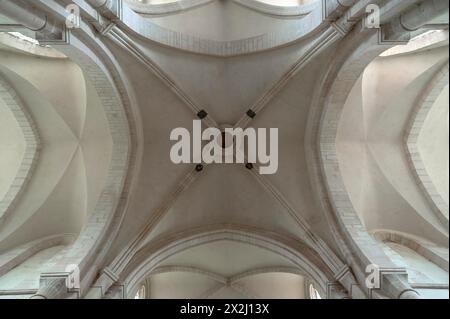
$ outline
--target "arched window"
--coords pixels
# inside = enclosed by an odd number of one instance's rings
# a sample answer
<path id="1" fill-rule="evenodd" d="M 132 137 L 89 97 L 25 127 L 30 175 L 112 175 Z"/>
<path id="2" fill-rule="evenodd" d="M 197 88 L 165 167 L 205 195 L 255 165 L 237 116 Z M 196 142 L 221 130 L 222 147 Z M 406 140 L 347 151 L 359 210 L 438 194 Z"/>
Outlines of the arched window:
<path id="1" fill-rule="evenodd" d="M 146 297 L 146 289 L 145 285 L 142 285 L 137 292 L 134 298 L 135 299 L 145 299 Z"/>
<path id="2" fill-rule="evenodd" d="M 309 287 L 309 291 L 310 299 L 322 299 L 318 291 L 314 288 L 313 284 L 310 284 Z"/>

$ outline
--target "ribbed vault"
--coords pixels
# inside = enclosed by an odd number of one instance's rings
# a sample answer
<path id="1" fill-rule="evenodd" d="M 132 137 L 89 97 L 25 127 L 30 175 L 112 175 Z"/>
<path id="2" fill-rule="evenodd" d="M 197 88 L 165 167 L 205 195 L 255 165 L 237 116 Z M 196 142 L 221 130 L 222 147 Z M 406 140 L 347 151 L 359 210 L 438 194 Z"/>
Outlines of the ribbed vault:
<path id="1" fill-rule="evenodd" d="M 398 42 L 443 26 L 435 23 L 449 3 L 444 1 L 371 1 L 381 6 L 382 29 L 362 27 L 368 1 L 274 1 L 270 0 L 228 1 L 200 0 L 160 1 L 75 0 L 82 14 L 79 27 L 71 30 L 51 48 L 0 37 L 0 74 L 26 108 L 39 136 L 39 158 L 17 203 L 0 225 L 0 294 L 41 298 L 81 297 L 90 298 L 133 298 L 143 288 L 148 298 L 276 298 L 308 298 L 316 289 L 323 298 L 414 298 L 446 287 L 441 281 L 448 273 L 448 221 L 436 203 L 417 165 L 425 165 L 438 193 L 448 195 L 448 182 L 436 173 L 446 166 L 434 154 L 448 136 L 448 123 L 439 122 L 445 110 L 445 69 L 448 77 L 448 30 L 427 38 L 426 44 L 412 40 L 408 46 L 395 47 Z M 194 119 L 201 119 L 202 127 L 279 128 L 278 169 L 273 175 L 258 174 L 259 164 L 175 164 L 168 158 L 173 144 L 169 137 L 172 130 L 179 127 L 191 130 Z M 19 23 L 30 24 L 20 12 L 32 10 L 33 23 L 45 23 L 39 38 L 51 31 L 47 25 L 65 26 L 65 0 L 36 0 L 32 9 L 24 2 L 0 2 Z M 374 291 L 366 285 L 366 267 L 372 263 L 381 266 L 382 286 Z M 66 290 L 67 266 L 73 265 L 80 270 L 80 288 Z M 408 134 L 418 134 L 417 145 L 423 164 L 414 162 L 416 152 L 408 152 Z M 419 130 L 408 125 L 416 122 L 423 101 L 431 102 Z M 17 163 L 0 190 L 5 191 L 20 169 Z M 11 125 L 19 145 L 24 143 L 18 126 Z M 432 274 L 422 273 L 422 265 L 435 270 Z"/>

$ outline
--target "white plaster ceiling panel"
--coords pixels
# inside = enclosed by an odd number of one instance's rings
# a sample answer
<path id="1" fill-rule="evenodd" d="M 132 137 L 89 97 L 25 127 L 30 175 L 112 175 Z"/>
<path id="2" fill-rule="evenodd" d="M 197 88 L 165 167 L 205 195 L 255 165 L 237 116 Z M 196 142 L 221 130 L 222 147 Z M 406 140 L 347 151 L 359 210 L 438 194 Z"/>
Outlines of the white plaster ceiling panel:
<path id="1" fill-rule="evenodd" d="M 7 51 L 0 51 L 0 61 L 9 80 L 13 82 L 25 105 L 29 108 L 30 114 L 35 121 L 42 142 L 40 156 L 26 190 L 22 195 L 21 200 L 15 207 L 11 216 L 0 229 L 0 251 L 37 238 L 60 233 L 78 233 L 83 226 L 87 215 L 95 206 L 105 179 L 111 155 L 111 138 L 106 119 L 96 95 L 90 84 L 86 84 L 80 69 L 73 63 L 68 60 L 44 58 Z"/>
<path id="2" fill-rule="evenodd" d="M 406 118 L 394 119 L 401 114 L 410 114 L 412 110 L 416 96 L 414 96 L 418 89 L 417 85 L 421 88 L 420 80 L 409 87 L 405 89 L 400 97 L 392 99 L 391 102 L 386 104 L 386 109 L 378 111 L 382 116 L 379 120 L 378 124 L 384 123 L 383 128 L 379 126 L 370 133 L 368 138 L 372 141 L 378 138 L 378 142 L 369 144 L 370 153 L 381 172 L 404 199 L 420 214 L 428 217 L 432 223 L 434 219 L 428 204 L 420 194 L 420 190 L 414 182 L 414 176 L 411 175 L 409 167 L 405 164 L 405 156 L 404 149 L 397 147 L 403 142 L 403 128 L 407 125 Z M 390 129 L 386 129 L 385 124 L 389 125 Z M 404 186 L 411 185 L 408 187 Z"/>
<path id="3" fill-rule="evenodd" d="M 31 115 L 34 119 L 43 145 L 40 155 L 40 159 L 35 168 L 33 176 L 29 182 L 26 193 L 24 192 L 20 201 L 18 202 L 10 219 L 3 224 L 0 234 L 1 242 L 0 247 L 6 247 L 7 243 L 4 239 L 10 236 L 17 237 L 23 237 L 32 236 L 32 233 L 14 232 L 18 227 L 27 221 L 44 202 L 52 192 L 63 175 L 65 170 L 69 164 L 77 148 L 77 142 L 71 130 L 54 110 L 50 103 L 42 96 L 38 90 L 25 80 L 12 72 L 3 72 L 14 85 L 18 93 L 22 97 L 24 104 L 28 106 Z M 47 121 L 51 121 L 52 125 L 46 125 Z"/>
<path id="4" fill-rule="evenodd" d="M 5 52 L 2 56 L 2 63 L 10 69 L 25 78 L 45 96 L 52 105 L 55 110 L 69 127 L 77 138 L 80 138 L 83 128 L 86 115 L 86 96 L 81 68 L 67 59 L 41 59 L 36 64 L 36 58 L 20 54 L 13 54 Z M 55 82 L 49 79 L 55 79 L 58 83 L 59 90 L 54 87 Z"/>
<path id="5" fill-rule="evenodd" d="M 179 198 L 151 234 L 149 238 L 202 226 L 228 223 L 232 224 L 252 226 L 282 233 L 286 233 L 296 237 L 301 231 L 299 227 L 289 215 L 285 208 L 275 201 L 265 189 L 250 173 L 243 164 L 228 164 L 226 165 L 209 165 L 200 173 L 198 178 L 193 183 Z"/>
<path id="6" fill-rule="evenodd" d="M 219 289 L 218 289 L 211 294 L 206 298 L 211 299 L 252 299 L 243 292 L 238 291 L 234 288 L 227 287 L 223 287 Z"/>
<path id="7" fill-rule="evenodd" d="M 435 73 L 432 78 L 421 92 L 415 104 L 414 112 L 411 113 L 409 124 L 405 131 L 405 139 L 406 149 L 408 153 L 411 168 L 417 181 L 436 215 L 442 224 L 448 228 L 448 217 L 449 213 L 448 202 L 448 192 L 443 199 L 442 190 L 448 189 L 448 176 L 442 173 L 448 170 L 448 119 L 446 122 L 444 116 L 439 119 L 433 118 L 436 124 L 431 126 L 425 124 L 429 123 L 429 116 L 436 114 L 436 102 L 442 101 L 443 105 L 441 108 L 448 116 L 448 101 L 442 93 L 448 83 L 448 58 L 444 63 Z M 429 159 L 434 157 L 440 158 L 431 163 Z M 436 171 L 436 164 L 440 171 Z M 422 147 L 426 145 L 425 149 Z"/>
<path id="8" fill-rule="evenodd" d="M 238 242 L 226 240 L 214 242 L 190 248 L 166 259 L 160 266 L 167 266 L 171 265 L 195 267 L 201 269 L 227 277 L 231 277 L 249 271 L 256 269 L 274 267 L 296 267 L 293 263 L 277 254 L 259 247 Z"/>
<path id="9" fill-rule="evenodd" d="M 138 37 L 127 35 L 126 40 L 134 50 L 129 52 L 108 41 L 108 45 L 113 51 L 118 62 L 125 66 L 123 76 L 129 79 L 137 98 L 144 135 L 144 148 L 138 183 L 130 206 L 111 255 L 119 252 L 135 233 L 147 226 L 153 231 L 146 239 L 195 226 L 233 221 L 250 225 L 260 225 L 270 230 L 277 229 L 302 237 L 297 219 L 306 217 L 308 222 L 314 225 L 331 245 L 335 244 L 326 225 L 326 218 L 319 213 L 311 189 L 303 145 L 306 126 L 317 70 L 327 66 L 326 60 L 333 51 L 333 47 L 317 57 L 305 59 L 313 56 L 322 40 L 318 35 L 293 45 L 278 50 L 244 56 L 231 57 L 227 59 L 196 55 L 158 46 Z M 257 127 L 278 127 L 283 133 L 284 142 L 281 151 L 283 172 L 269 178 L 287 198 L 290 206 L 294 205 L 294 210 L 288 209 L 250 175 L 246 178 L 246 170 L 243 165 L 234 167 L 227 165 L 207 167 L 178 199 L 171 199 L 167 206 L 165 200 L 194 165 L 173 165 L 168 158 L 172 144 L 168 139 L 171 129 L 178 127 L 191 128 L 195 115 L 188 104 L 174 94 L 179 88 L 195 105 L 198 110 L 203 109 L 219 124 L 233 124 L 245 114 L 271 88 L 277 84 L 281 87 L 287 83 L 286 88 L 273 98 L 269 93 L 267 108 L 255 121 Z M 248 207 L 245 214 L 240 213 L 243 207 Z M 300 72 L 293 76 L 293 69 Z M 252 202 L 249 198 L 259 198 Z"/>
<path id="10" fill-rule="evenodd" d="M 163 47 L 143 41 L 137 37 L 130 37 L 136 46 L 168 75 L 172 78 L 175 83 L 198 104 L 199 108 L 203 108 L 220 124 L 235 124 L 253 104 L 290 70 L 295 63 L 309 51 L 313 46 L 317 46 L 320 42 L 317 37 L 311 37 L 293 45 L 281 48 L 276 51 L 268 51 L 249 55 L 230 57 L 226 59 L 201 55 L 192 54 Z"/>
<path id="11" fill-rule="evenodd" d="M 163 264 L 154 270 L 148 278 L 150 290 L 149 298 L 241 298 L 296 298 L 300 299 L 304 298 L 304 285 L 303 276 L 296 273 L 290 273 L 290 263 L 271 252 L 245 244 L 231 241 L 218 241 L 188 249 L 168 258 Z"/>
<path id="12" fill-rule="evenodd" d="M 409 166 L 404 164 L 407 159 L 404 146 L 404 130 L 408 123 L 408 117 L 404 115 L 412 113 L 418 96 L 418 92 L 422 91 L 425 83 L 429 81 L 435 71 L 436 66 L 415 77 L 405 88 L 399 88 L 399 92 L 402 92 L 401 96 L 396 96 L 382 105 L 375 106 L 379 111 L 373 113 L 374 118 L 369 121 L 373 126 L 373 130 L 368 132 L 368 140 L 378 142 L 369 144 L 370 149 L 375 159 L 384 175 L 403 197 L 407 200 L 417 213 L 423 216 L 433 225 L 439 225 L 434 213 L 430 211 L 430 206 L 428 202 L 422 195 L 422 193 L 412 174 Z M 409 63 L 411 69 L 413 63 Z M 365 104 L 369 107 L 369 103 Z"/>
<path id="13" fill-rule="evenodd" d="M 0 133 L 0 145 L 2 149 L 2 166 L 2 171 L 0 175 L 0 224 L 4 222 L 13 209 L 15 204 L 19 199 L 33 173 L 36 162 L 39 156 L 40 139 L 33 120 L 14 88 L 6 80 L 2 74 L 0 74 L 0 105 L 2 109 L 2 121 L 1 126 L 4 130 Z M 21 131 L 18 133 L 15 127 Z M 5 179 L 1 180 L 4 176 Z"/>
<path id="14" fill-rule="evenodd" d="M 347 189 L 356 209 L 368 229 L 381 228 L 397 229 L 411 234 L 420 235 L 426 234 L 431 239 L 443 245 L 448 244 L 447 232 L 433 213 L 430 206 L 416 182 L 409 166 L 405 147 L 404 132 L 418 96 L 446 55 L 446 50 L 438 48 L 427 52 L 418 52 L 408 55 L 386 57 L 375 60 L 366 70 L 361 82 L 357 82 L 347 100 L 339 127 L 337 146 L 341 169 Z M 352 163 L 357 155 L 360 161 L 355 167 Z M 362 123 L 355 130 L 354 123 Z M 395 69 L 403 71 L 392 73 Z"/>
<path id="15" fill-rule="evenodd" d="M 33 215 L 22 228 L 15 230 L 19 233 L 28 234 L 30 231 L 36 239 L 51 234 L 63 233 L 77 234 L 84 225 L 87 215 L 87 189 L 84 159 L 80 148 L 77 148 L 64 172 L 52 191 L 48 196 L 41 206 L 37 208 Z M 39 224 L 48 219 L 52 223 L 48 223 L 45 228 L 39 228 L 34 226 Z"/>
<path id="16" fill-rule="evenodd" d="M 273 273 L 268 273 L 253 275 L 243 278 L 236 283 L 237 286 L 241 287 L 251 295 L 252 295 L 259 299 L 305 299 L 304 286 L 305 285 L 303 277 L 298 275 L 278 272 L 271 272 Z"/>
<path id="17" fill-rule="evenodd" d="M 137 184 L 130 207 L 118 238 L 115 242 L 117 250 L 124 245 L 145 225 L 165 199 L 172 191 L 178 183 L 195 165 L 191 164 L 175 165 L 170 159 L 170 150 L 173 144 L 169 139 L 171 130 L 178 127 L 192 128 L 192 120 L 196 118 L 195 114 L 164 84 L 141 64 L 137 62 L 129 53 L 115 47 L 115 54 L 117 59 L 126 66 L 123 76 L 128 78 L 136 94 L 137 102 L 140 108 L 140 118 L 143 128 L 143 150 L 142 161 Z"/>
<path id="18" fill-rule="evenodd" d="M 366 106 L 364 108 L 365 121 L 367 136 L 373 140 L 378 136 L 386 138 L 394 133 L 389 130 L 385 131 L 380 127 L 386 112 L 380 112 L 380 109 L 384 110 L 395 109 L 392 105 L 395 101 L 400 102 L 403 94 L 407 94 L 408 100 L 403 103 L 411 108 L 412 104 L 426 84 L 426 80 L 432 77 L 433 68 L 437 68 L 439 64 L 448 59 L 448 50 L 445 48 L 438 48 L 429 51 L 401 56 L 396 56 L 379 58 L 370 64 L 364 73 L 365 81 L 363 102 Z M 401 125 L 397 124 L 394 128 L 397 135 L 407 121 L 407 115 L 398 115 L 397 119 L 402 119 Z M 392 75 L 391 69 L 402 70 L 402 72 L 397 72 Z M 396 118 L 390 118 L 388 124 L 392 123 Z M 384 93 L 382 97 L 378 96 L 380 92 Z M 388 81 L 380 81 L 385 78 Z"/>
<path id="19" fill-rule="evenodd" d="M 149 294 L 150 298 L 155 299 L 190 299 L 203 297 L 205 293 L 221 284 L 219 284 L 214 280 L 201 274 L 181 272 L 171 272 L 169 273 L 163 273 L 149 277 L 150 284 L 149 285 L 150 289 Z"/>
<path id="20" fill-rule="evenodd" d="M 262 128 L 278 128 L 279 140 L 278 171 L 274 174 L 265 176 L 281 193 L 296 211 L 298 215 L 303 217 L 324 240 L 328 240 L 329 244 L 333 245 L 333 240 L 330 235 L 325 216 L 318 207 L 311 185 L 311 171 L 307 164 L 306 130 L 315 87 L 321 70 L 327 66 L 327 60 L 334 47 L 333 47 L 313 59 L 284 86 L 279 93 L 274 96 L 250 124 L 251 127 Z"/>
<path id="21" fill-rule="evenodd" d="M 373 152 L 368 149 L 366 158 L 367 162 L 368 173 L 365 181 L 364 208 L 362 211 L 363 219 L 368 230 L 377 229 L 393 229 L 411 234 L 420 235 L 426 234 L 427 238 L 442 245 L 446 245 L 448 241 L 442 226 L 435 222 L 430 222 L 428 218 L 435 216 L 420 214 L 416 207 L 404 197 L 402 192 L 396 186 L 392 184 L 392 178 L 388 178 L 381 169 L 379 164 L 374 158 Z M 397 148 L 393 147 L 388 150 L 394 153 Z M 405 220 L 410 221 L 405 224 Z M 429 213 L 429 207 L 426 208 Z"/>

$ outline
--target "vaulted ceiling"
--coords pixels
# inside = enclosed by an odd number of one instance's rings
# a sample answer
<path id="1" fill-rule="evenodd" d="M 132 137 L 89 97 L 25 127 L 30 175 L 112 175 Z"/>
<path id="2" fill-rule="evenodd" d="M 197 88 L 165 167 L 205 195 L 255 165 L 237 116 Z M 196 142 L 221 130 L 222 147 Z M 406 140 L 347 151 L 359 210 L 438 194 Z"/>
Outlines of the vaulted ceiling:
<path id="1" fill-rule="evenodd" d="M 448 105 L 444 102 L 448 94 L 448 30 L 436 32 L 433 39 L 407 46 L 376 43 L 362 63 L 358 54 L 377 37 L 376 30 L 362 31 L 342 14 L 349 9 L 360 20 L 365 7 L 339 5 L 338 1 L 298 1 L 140 1 L 122 1 L 118 17 L 113 18 L 115 0 L 95 8 L 96 1 L 74 1 L 82 10 L 81 28 L 72 30 L 68 43 L 39 46 L 0 32 L 0 81 L 17 99 L 35 131 L 36 164 L 30 170 L 30 177 L 4 222 L 0 219 L 0 289 L 11 295 L 30 295 L 40 289 L 38 279 L 46 273 L 64 272 L 65 265 L 75 263 L 81 269 L 83 297 L 114 297 L 122 285 L 126 288 L 118 294 L 133 298 L 140 285 L 146 285 L 148 298 L 309 298 L 308 285 L 313 284 L 323 297 L 331 297 L 328 284 L 336 285 L 336 292 L 365 298 L 365 287 L 349 292 L 348 288 L 363 282 L 367 246 L 384 266 L 401 267 L 392 262 L 393 249 L 377 242 L 399 237 L 422 244 L 428 257 L 448 277 L 448 173 L 448 160 Z M 279 128 L 278 171 L 272 175 L 260 175 L 257 169 L 240 164 L 204 164 L 200 169 L 194 164 L 174 164 L 169 156 L 173 142 L 168 138 L 175 127 L 191 129 L 201 110 L 208 115 L 202 119 L 203 127 Z M 8 192 L 28 148 L 24 130 L 0 95 L 0 152 L 0 199 Z M 443 83 L 418 133 L 417 147 L 437 192 L 447 200 L 447 215 L 422 185 L 404 136 L 414 121 L 420 98 L 441 74 Z M 61 20 L 67 0 L 56 1 L 56 8 L 41 0 L 35 3 L 34 13 L 46 12 Z M 384 23 L 390 22 L 392 9 L 401 14 L 420 1 L 410 3 L 387 1 L 382 8 Z M 342 99 L 342 112 L 334 123 L 324 115 Z M 318 138 L 332 138 L 335 154 L 326 155 Z M 426 279 L 419 284 L 442 284 L 442 275 Z M 337 80 L 353 61 L 361 71 L 352 71 Z M 335 128 L 337 136 L 328 135 L 327 127 Z M 348 215 L 341 218 L 338 211 L 342 206 Z M 106 19 L 95 20 L 97 9 Z M 446 13 L 434 19 L 441 25 Z M 328 160 L 336 164 L 337 169 L 328 168 Z M 345 226 L 356 231 L 348 235 Z M 411 36 L 426 32 L 421 28 Z M 402 294 L 406 286 L 393 293 Z"/>

